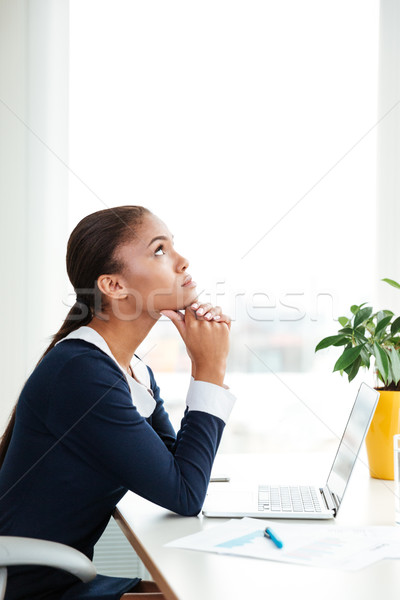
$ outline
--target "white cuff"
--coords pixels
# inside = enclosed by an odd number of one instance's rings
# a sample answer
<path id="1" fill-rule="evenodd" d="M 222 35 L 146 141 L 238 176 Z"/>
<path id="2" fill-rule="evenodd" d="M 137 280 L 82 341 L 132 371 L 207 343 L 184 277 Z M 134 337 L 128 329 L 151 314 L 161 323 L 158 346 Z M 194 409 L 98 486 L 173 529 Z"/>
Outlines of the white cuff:
<path id="1" fill-rule="evenodd" d="M 189 411 L 194 410 L 207 413 L 220 418 L 226 423 L 237 398 L 227 388 L 208 382 L 195 380 L 192 375 L 187 395 L 186 403 Z"/>

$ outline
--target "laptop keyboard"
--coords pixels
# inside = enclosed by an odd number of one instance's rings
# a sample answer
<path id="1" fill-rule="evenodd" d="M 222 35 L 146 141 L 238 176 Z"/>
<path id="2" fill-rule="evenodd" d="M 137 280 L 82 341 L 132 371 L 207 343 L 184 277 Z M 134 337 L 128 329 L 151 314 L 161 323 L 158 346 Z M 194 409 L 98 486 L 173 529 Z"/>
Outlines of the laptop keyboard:
<path id="1" fill-rule="evenodd" d="M 277 486 L 261 485 L 258 489 L 258 510 L 268 512 L 288 512 L 311 513 L 321 512 L 321 508 L 319 496 L 319 491 L 317 492 L 316 488 L 312 486 Z"/>

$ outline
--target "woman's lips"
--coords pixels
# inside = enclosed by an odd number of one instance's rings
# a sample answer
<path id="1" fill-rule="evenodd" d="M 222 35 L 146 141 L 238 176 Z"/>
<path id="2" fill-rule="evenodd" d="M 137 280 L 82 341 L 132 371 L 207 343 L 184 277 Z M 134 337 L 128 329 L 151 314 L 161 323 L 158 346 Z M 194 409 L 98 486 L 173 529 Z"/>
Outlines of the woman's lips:
<path id="1" fill-rule="evenodd" d="M 182 287 L 195 287 L 197 285 L 196 282 L 195 282 L 190 278 L 187 282 L 182 285 Z"/>

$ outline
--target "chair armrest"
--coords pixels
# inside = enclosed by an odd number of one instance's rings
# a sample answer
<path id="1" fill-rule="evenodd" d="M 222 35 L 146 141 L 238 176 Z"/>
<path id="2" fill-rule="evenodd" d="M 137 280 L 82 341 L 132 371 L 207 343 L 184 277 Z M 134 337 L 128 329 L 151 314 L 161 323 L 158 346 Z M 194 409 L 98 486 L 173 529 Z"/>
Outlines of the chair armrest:
<path id="1" fill-rule="evenodd" d="M 70 572 L 84 582 L 92 580 L 96 575 L 96 569 L 93 564 L 84 554 L 73 548 L 60 543 L 30 538 L 7 536 L 0 536 L 0 567 L 4 566 L 19 565 L 38 565 L 58 568 Z"/>

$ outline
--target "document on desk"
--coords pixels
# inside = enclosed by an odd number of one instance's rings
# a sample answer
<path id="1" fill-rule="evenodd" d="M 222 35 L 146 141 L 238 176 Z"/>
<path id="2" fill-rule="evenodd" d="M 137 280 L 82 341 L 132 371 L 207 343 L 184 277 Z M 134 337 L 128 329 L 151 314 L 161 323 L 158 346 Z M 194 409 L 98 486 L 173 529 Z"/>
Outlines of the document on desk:
<path id="1" fill-rule="evenodd" d="M 171 547 L 241 556 L 306 565 L 315 567 L 334 568 L 349 570 L 359 569 L 385 558 L 400 558 L 400 528 L 387 526 L 351 527 L 343 527 L 336 525 L 310 525 L 303 523 L 289 524 L 249 518 L 231 520 L 198 533 L 170 542 L 166 546 Z M 265 528 L 270 526 L 283 543 L 283 547 L 279 548 L 264 535 Z"/>

